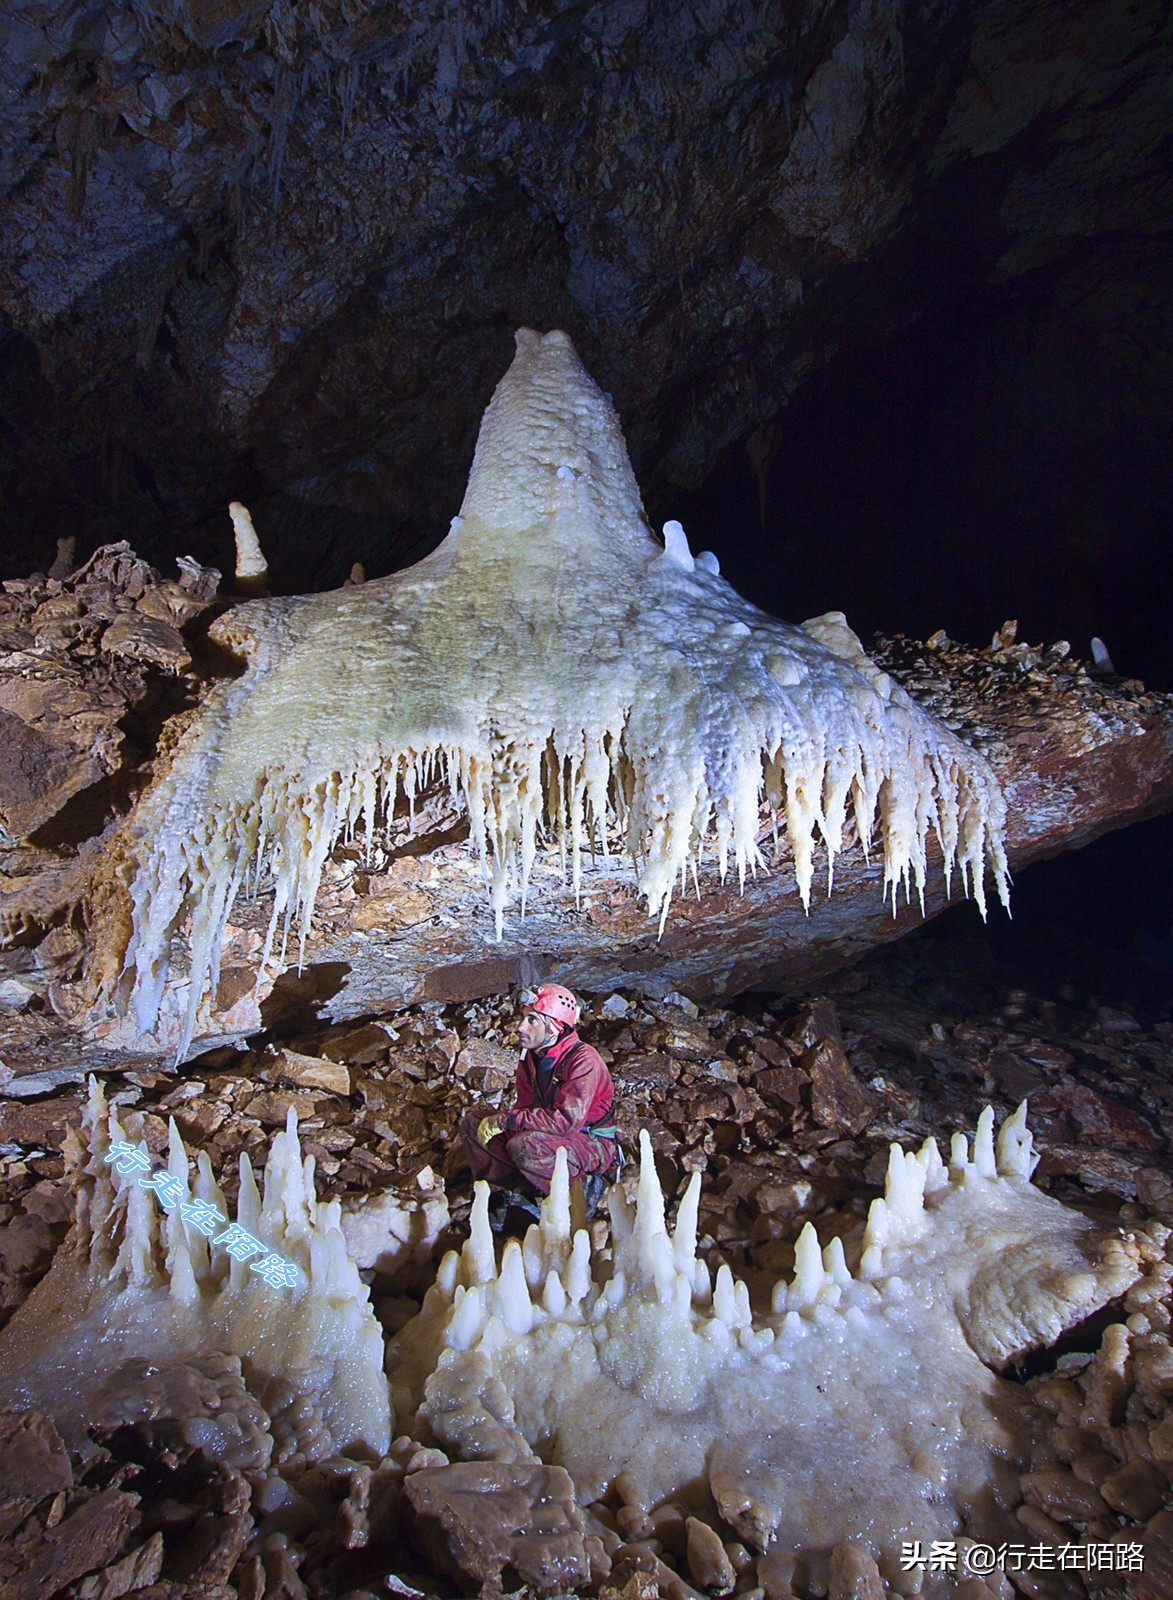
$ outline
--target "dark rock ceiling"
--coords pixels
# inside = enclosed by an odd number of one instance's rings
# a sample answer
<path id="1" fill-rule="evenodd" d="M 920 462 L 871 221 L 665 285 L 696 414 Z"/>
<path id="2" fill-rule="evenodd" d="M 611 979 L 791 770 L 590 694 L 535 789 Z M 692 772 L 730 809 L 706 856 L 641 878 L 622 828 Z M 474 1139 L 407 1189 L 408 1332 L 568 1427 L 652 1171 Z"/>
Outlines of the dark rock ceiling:
<path id="1" fill-rule="evenodd" d="M 685 509 L 748 593 L 788 616 L 838 604 L 859 624 L 972 627 L 979 636 L 1001 620 L 1004 585 L 1039 599 L 1039 627 L 1093 630 L 1110 575 L 1131 567 L 1138 595 L 1157 596 L 1169 563 L 1171 364 L 1168 6 L 1153 0 L 795 0 L 493 4 L 179 0 L 55 4 L 10 0 L 1 23 L 5 93 L 0 261 L 0 462 L 5 572 L 48 563 L 59 537 L 76 534 L 80 551 L 121 536 L 161 564 L 183 551 L 226 565 L 229 497 L 249 502 L 273 561 L 278 589 L 336 584 L 357 559 L 374 575 L 424 554 L 458 507 L 480 412 L 508 359 L 515 325 L 564 326 L 619 407 L 654 521 Z"/>

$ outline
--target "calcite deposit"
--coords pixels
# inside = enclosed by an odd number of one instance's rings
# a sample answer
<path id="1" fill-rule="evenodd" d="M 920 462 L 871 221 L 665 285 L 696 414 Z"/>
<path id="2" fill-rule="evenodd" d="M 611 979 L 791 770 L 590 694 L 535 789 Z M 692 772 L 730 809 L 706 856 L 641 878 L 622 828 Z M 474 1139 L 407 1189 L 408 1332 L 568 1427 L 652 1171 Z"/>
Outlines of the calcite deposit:
<path id="1" fill-rule="evenodd" d="M 334 841 L 364 833 L 438 773 L 466 814 L 499 929 L 512 894 L 522 910 L 539 844 L 554 839 L 578 895 L 586 855 L 627 852 L 636 864 L 638 888 L 663 929 L 675 883 L 684 889 L 710 853 L 723 880 L 731 858 L 741 879 L 764 863 L 758 808 L 763 799 L 788 840 L 799 893 L 809 906 L 818 844 L 830 889 L 836 854 L 854 840 L 866 850 L 878 831 L 886 894 L 923 897 L 930 839 L 984 909 L 986 873 L 1006 900 L 1003 795 L 986 761 L 920 708 L 871 661 L 837 612 L 795 629 L 769 618 L 732 591 L 709 556 L 694 558 L 679 524 L 667 525 L 662 546 L 649 531 L 614 410 L 585 372 L 565 334 L 520 331 L 517 355 L 486 413 L 462 509 L 440 549 L 404 573 L 332 594 L 243 605 L 212 628 L 215 640 L 246 658 L 245 673 L 215 691 L 111 849 L 102 976 L 108 996 L 130 1006 L 140 1030 L 176 1034 L 180 1057 L 192 1042 L 205 993 L 215 993 L 225 928 L 238 894 L 266 878 L 275 892 L 257 973 L 283 961 L 289 932 L 304 946 L 324 867 Z M 169 990 L 171 941 L 185 934 L 190 971 Z"/>
<path id="2" fill-rule="evenodd" d="M 1159 1225 L 1109 1230 L 1033 1187 L 1034 1155 L 1022 1108 L 995 1130 L 987 1109 L 972 1138 L 955 1134 L 946 1163 L 931 1139 L 915 1152 L 891 1145 L 885 1187 L 859 1228 L 792 1228 L 793 1266 L 741 1275 L 715 1262 L 698 1172 L 678 1200 L 671 1228 L 648 1133 L 641 1134 L 639 1169 L 610 1191 L 609 1218 L 587 1228 L 561 1162 L 538 1224 L 502 1249 L 487 1229 L 486 1191 L 478 1186 L 467 1239 L 441 1259 L 423 1303 L 402 1298 L 379 1312 L 398 1331 L 386 1349 L 339 1228 L 338 1204 L 316 1201 L 312 1159 L 301 1163 L 293 1123 L 273 1139 L 261 1201 L 243 1158 L 236 1218 L 302 1265 L 297 1291 L 243 1283 L 244 1265 L 207 1251 L 105 1158 L 151 1129 L 136 1113 L 120 1121 L 95 1088 L 68 1157 L 78 1197 L 75 1225 L 46 1276 L 0 1335 L 0 1394 L 26 1422 L 0 1421 L 0 1432 L 50 1483 L 93 1472 L 114 1434 L 137 1456 L 211 1473 L 196 1520 L 154 1509 L 148 1477 L 130 1480 L 137 1493 L 92 1509 L 113 1519 L 94 1560 L 168 1577 L 235 1583 L 238 1595 L 284 1580 L 295 1597 L 335 1592 L 341 1574 L 409 1573 L 393 1582 L 427 1594 L 434 1569 L 465 1594 L 515 1578 L 539 1594 L 612 1592 L 641 1572 L 637 1590 L 678 1600 L 737 1588 L 844 1600 L 886 1580 L 892 1593 L 948 1593 L 951 1580 L 901 1570 L 900 1543 L 936 1539 L 1014 1540 L 1073 1519 L 1110 1535 L 1112 1512 L 1160 1526 L 1169 1284 Z M 1038 1399 L 997 1373 L 1125 1293 L 1130 1321 L 1113 1324 L 1096 1359 L 1042 1379 Z M 442 1185 L 426 1169 L 415 1184 L 417 1213 L 397 1189 L 346 1234 L 367 1260 L 383 1223 L 396 1266 L 410 1265 L 420 1237 L 443 1226 Z M 18 1569 L 32 1582 L 39 1500 L 12 1500 Z M 227 1210 L 204 1157 L 189 1192 Z M 1118 1419 L 1128 1398 L 1130 1453 L 1116 1461 Z M 186 1182 L 187 1160 L 174 1133 L 168 1169 Z"/>
<path id="3" fill-rule="evenodd" d="M 235 1222 L 297 1267 L 296 1281 L 280 1288 L 252 1274 L 247 1257 L 237 1258 L 183 1218 L 178 1208 L 194 1198 L 228 1218 L 224 1195 L 203 1152 L 193 1178 L 183 1141 L 172 1121 L 167 1170 L 177 1181 L 175 1205 L 164 1212 L 157 1196 L 109 1159 L 118 1145 L 140 1143 L 141 1117 L 131 1113 L 124 1126 L 93 1082 L 82 1137 L 72 1134 L 68 1164 L 78 1190 L 73 1229 L 48 1273 L 0 1335 L 0 1381 L 7 1403 L 52 1415 L 67 1442 L 77 1447 L 121 1391 L 140 1388 L 142 1376 L 213 1361 L 220 1372 L 245 1373 L 243 1406 L 207 1420 L 200 1438 L 209 1455 L 266 1464 L 271 1449 L 311 1460 L 343 1448 L 380 1454 L 390 1442 L 390 1415 L 381 1366 L 381 1341 L 366 1291 L 342 1240 L 339 1205 L 316 1200 L 312 1157 L 301 1160 L 294 1119 L 273 1141 L 260 1194 L 247 1156 L 242 1154 Z M 131 1398 L 127 1421 L 142 1408 Z"/>
<path id="4" fill-rule="evenodd" d="M 479 1184 L 468 1243 L 446 1257 L 419 1316 L 391 1347 L 396 1413 L 424 1421 L 446 1449 L 464 1458 L 514 1462 L 538 1457 L 567 1467 L 583 1504 L 604 1500 L 622 1477 L 624 1501 L 646 1511 L 668 1504 L 732 1528 L 751 1551 L 792 1551 L 819 1593 L 837 1545 L 866 1549 L 895 1593 L 917 1593 L 922 1575 L 900 1570 L 900 1542 L 951 1538 L 1012 1539 L 1020 1470 L 1033 1445 L 1028 1408 L 996 1372 L 1123 1292 L 1137 1279 L 1161 1238 L 1105 1237 L 1090 1222 L 1032 1189 L 1033 1151 L 1022 1107 L 994 1139 L 992 1110 L 982 1113 L 974 1140 L 955 1134 L 947 1165 L 931 1139 L 915 1154 L 892 1146 L 884 1196 L 873 1202 L 860 1237 L 820 1239 L 809 1222 L 799 1234 L 790 1279 L 750 1286 L 722 1266 L 714 1277 L 696 1251 L 700 1174 L 689 1180 L 671 1232 L 647 1134 L 643 1134 L 636 1206 L 612 1190 L 610 1250 L 602 1257 L 575 1221 L 563 1158 L 539 1223 L 497 1257 L 487 1218 L 488 1187 Z"/>

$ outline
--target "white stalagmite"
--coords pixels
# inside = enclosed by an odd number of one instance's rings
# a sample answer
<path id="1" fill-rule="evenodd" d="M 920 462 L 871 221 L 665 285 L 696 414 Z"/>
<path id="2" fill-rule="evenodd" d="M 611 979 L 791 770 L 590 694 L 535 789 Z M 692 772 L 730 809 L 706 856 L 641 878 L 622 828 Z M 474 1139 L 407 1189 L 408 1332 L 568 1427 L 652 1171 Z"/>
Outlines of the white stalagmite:
<path id="1" fill-rule="evenodd" d="M 273 1139 L 260 1191 L 247 1155 L 240 1155 L 240 1192 L 234 1220 L 202 1151 L 192 1185 L 188 1156 L 173 1120 L 167 1168 L 182 1185 L 181 1201 L 204 1200 L 299 1269 L 296 1286 L 274 1288 L 174 1212 L 164 1213 L 155 1194 L 104 1160 L 113 1143 L 141 1141 L 141 1117 L 131 1113 L 124 1128 L 93 1078 L 81 1136 L 71 1132 L 67 1168 L 77 1187 L 74 1226 L 45 1277 L 0 1333 L 0 1379 L 8 1404 L 39 1409 L 54 1418 L 67 1440 L 84 1439 L 87 1395 L 124 1360 L 145 1358 L 162 1367 L 215 1354 L 239 1356 L 247 1388 L 263 1407 L 284 1406 L 301 1453 L 313 1456 L 346 1450 L 382 1455 L 390 1442 L 391 1416 L 381 1331 L 340 1231 L 340 1204 L 315 1200 L 313 1156 L 302 1159 L 292 1108 L 285 1129 Z M 297 1438 L 301 1412 L 312 1419 Z"/>
<path id="2" fill-rule="evenodd" d="M 791 1279 L 756 1289 L 762 1302 L 753 1316 L 749 1287 L 722 1264 L 710 1296 L 695 1255 L 699 1178 L 692 1177 L 670 1235 L 648 1136 L 643 1135 L 635 1212 L 616 1187 L 611 1194 L 613 1259 L 591 1258 L 588 1234 L 571 1231 L 564 1153 L 560 1152 L 550 1197 L 521 1247 L 508 1243 L 498 1268 L 487 1218 L 487 1187 L 478 1185 L 469 1243 L 447 1257 L 420 1313 L 392 1342 L 389 1363 L 397 1415 L 429 1424 L 452 1455 L 475 1459 L 542 1459 L 568 1468 L 583 1506 L 606 1495 L 626 1472 L 625 1501 L 651 1507 L 672 1501 L 713 1524 L 720 1515 L 750 1547 L 797 1551 L 815 1593 L 825 1593 L 829 1554 L 842 1541 L 871 1550 L 894 1593 L 950 1593 L 954 1577 L 901 1572 L 898 1550 L 904 1540 L 956 1539 L 960 1531 L 993 1543 L 1022 1536 L 1008 1509 L 1021 1499 L 1015 1459 L 1028 1453 L 1030 1423 L 1018 1389 L 996 1371 L 1122 1293 L 1160 1251 L 1161 1238 L 1101 1233 L 1092 1222 L 1032 1188 L 1033 1158 L 1023 1107 L 994 1135 L 992 1111 L 982 1113 L 972 1158 L 957 1146 L 948 1169 L 931 1139 L 916 1154 L 892 1145 L 885 1192 L 874 1204 L 861 1241 L 820 1240 L 809 1221 L 798 1236 Z"/>
<path id="3" fill-rule="evenodd" d="M 234 501 L 229 504 L 229 512 L 233 525 L 236 552 L 235 575 L 237 580 L 257 586 L 263 593 L 263 585 L 268 575 L 268 564 L 261 549 L 259 540 L 250 512 L 241 502 Z"/>
<path id="4" fill-rule="evenodd" d="M 708 556 L 694 559 L 680 524 L 669 523 L 662 547 L 649 531 L 615 411 L 586 373 L 566 334 L 519 331 L 516 357 L 487 408 L 461 513 L 437 551 L 404 573 L 320 596 L 250 602 L 215 624 L 217 640 L 248 658 L 244 675 L 214 691 L 165 772 L 131 816 L 109 860 L 129 899 L 129 999 L 142 1030 L 157 1028 L 172 940 L 190 915 L 190 981 L 178 1033 L 181 1055 L 189 1046 L 205 994 L 215 993 L 222 933 L 238 892 L 267 874 L 276 889 L 262 971 L 291 928 L 304 946 L 324 861 L 337 837 L 371 830 L 399 796 L 440 775 L 467 807 L 498 927 L 512 891 L 522 896 L 541 841 L 557 839 L 579 892 L 583 853 L 607 852 L 608 829 L 624 839 L 652 914 L 663 924 L 672 891 L 712 848 L 722 877 L 731 860 L 740 877 L 764 864 L 756 842 L 763 803 L 784 820 L 802 903 L 809 904 L 818 842 L 825 852 L 828 882 L 849 821 L 866 849 L 879 823 L 886 892 L 923 895 L 930 836 L 937 838 L 947 879 L 955 867 L 983 910 L 986 871 L 1005 901 L 1004 802 L 990 766 L 877 669 L 837 612 L 798 628 L 773 620 L 736 594 Z"/>

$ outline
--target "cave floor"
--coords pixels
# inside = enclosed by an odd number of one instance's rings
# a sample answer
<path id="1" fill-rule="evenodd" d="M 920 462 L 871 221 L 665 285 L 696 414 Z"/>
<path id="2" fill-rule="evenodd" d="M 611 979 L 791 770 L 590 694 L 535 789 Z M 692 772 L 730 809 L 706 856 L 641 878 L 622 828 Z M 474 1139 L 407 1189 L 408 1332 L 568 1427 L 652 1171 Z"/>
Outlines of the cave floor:
<path id="1" fill-rule="evenodd" d="M 850 1227 L 882 1188 L 889 1141 L 909 1146 L 972 1128 L 983 1105 L 993 1104 L 999 1120 L 1025 1098 L 1040 1157 L 1037 1184 L 1109 1226 L 1173 1219 L 1173 1014 L 1160 1003 L 1160 974 L 1145 997 L 1106 959 L 1100 993 L 1088 987 L 1088 955 L 1055 931 L 1025 976 L 1001 942 L 963 908 L 800 995 L 748 994 L 721 1008 L 699 1009 L 682 995 L 618 993 L 590 1001 L 581 1031 L 605 1053 L 617 1086 L 617 1123 L 629 1156 L 648 1128 L 666 1195 L 678 1194 L 693 1169 L 705 1173 L 698 1240 L 713 1269 L 723 1261 L 752 1284 L 791 1269 L 794 1238 L 805 1219 Z M 144 1138 L 155 1156 L 163 1156 L 172 1116 L 191 1150 L 206 1149 L 232 1203 L 238 1153 L 259 1155 L 295 1106 L 304 1149 L 316 1157 L 319 1195 L 352 1206 L 365 1194 L 408 1183 L 425 1167 L 444 1180 L 451 1221 L 435 1252 L 387 1277 L 368 1271 L 375 1311 L 390 1334 L 415 1311 L 445 1244 L 464 1238 L 472 1190 L 457 1138 L 460 1117 L 470 1103 L 508 1104 L 515 1056 L 512 1002 L 504 996 L 462 1004 L 425 1003 L 347 1025 L 314 1025 L 207 1053 L 177 1070 L 94 1065 L 114 1103 L 145 1113 Z M 68 1226 L 72 1207 L 62 1150 L 67 1128 L 80 1124 L 85 1086 L 74 1082 L 0 1103 L 0 1311 L 6 1321 L 46 1270 Z M 1065 1338 L 1065 1351 L 1096 1348 L 1102 1320 Z M 1053 1351 L 1031 1369 L 1045 1372 L 1055 1364 Z"/>

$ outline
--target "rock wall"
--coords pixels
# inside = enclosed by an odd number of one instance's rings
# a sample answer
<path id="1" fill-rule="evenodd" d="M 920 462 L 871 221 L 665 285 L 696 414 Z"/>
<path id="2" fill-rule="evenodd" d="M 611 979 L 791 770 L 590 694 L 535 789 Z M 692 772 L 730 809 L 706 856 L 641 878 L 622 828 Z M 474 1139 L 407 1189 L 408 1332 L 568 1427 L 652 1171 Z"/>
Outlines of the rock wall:
<path id="1" fill-rule="evenodd" d="M 518 323 L 566 327 L 619 408 L 653 509 L 702 480 L 724 447 L 749 437 L 758 472 L 769 471 L 772 418 L 838 351 L 876 345 L 950 300 L 1005 292 L 1031 327 L 1054 300 L 1076 304 L 1081 342 L 1106 373 L 1106 409 L 1125 418 L 1120 437 L 1160 437 L 1168 417 L 1168 274 L 1160 268 L 1170 199 L 1160 157 L 1170 60 L 1162 6 L 959 0 L 926 9 L 883 0 L 804 0 L 792 7 L 724 0 L 660 9 L 637 0 L 584 9 L 542 0 L 523 8 L 262 3 L 181 7 L 109 3 L 12 7 L 4 36 L 5 156 L 0 183 L 0 357 L 9 572 L 50 563 L 55 538 L 80 533 L 81 552 L 124 535 L 160 566 L 182 550 L 224 565 L 230 497 L 253 506 L 284 590 L 340 581 L 356 558 L 379 572 L 419 556 L 455 511 L 477 420 Z"/>

